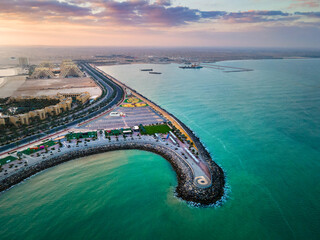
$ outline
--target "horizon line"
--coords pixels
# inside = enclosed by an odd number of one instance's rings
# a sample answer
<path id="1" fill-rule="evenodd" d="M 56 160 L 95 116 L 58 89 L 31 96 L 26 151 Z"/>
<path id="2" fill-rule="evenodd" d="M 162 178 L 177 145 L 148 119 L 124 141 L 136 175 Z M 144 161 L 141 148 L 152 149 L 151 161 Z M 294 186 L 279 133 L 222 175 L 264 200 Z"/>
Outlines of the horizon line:
<path id="1" fill-rule="evenodd" d="M 209 49 L 207 48 L 216 49 L 264 49 L 273 50 L 271 49 L 278 50 L 319 50 L 320 52 L 320 47 L 292 47 L 270 46 L 196 46 L 192 45 L 188 46 L 153 46 L 149 45 L 145 46 L 137 45 L 47 45 L 43 44 L 33 45 L 18 45 L 4 44 L 0 44 L 0 48 L 5 47 L 42 47 L 63 48 L 104 48 L 141 48 L 152 48 L 173 49 L 183 49 L 187 48 L 202 49 Z"/>

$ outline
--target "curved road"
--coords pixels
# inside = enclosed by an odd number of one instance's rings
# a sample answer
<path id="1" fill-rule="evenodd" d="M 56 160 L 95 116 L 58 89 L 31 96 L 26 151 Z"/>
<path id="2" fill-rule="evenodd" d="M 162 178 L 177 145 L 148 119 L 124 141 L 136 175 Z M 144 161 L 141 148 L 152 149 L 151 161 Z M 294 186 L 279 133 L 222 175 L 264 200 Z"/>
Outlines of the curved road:
<path id="1" fill-rule="evenodd" d="M 83 109 L 75 113 L 76 115 L 82 113 L 87 112 L 91 109 L 100 105 L 99 109 L 93 112 L 88 114 L 85 116 L 74 120 L 61 126 L 55 127 L 43 133 L 36 134 L 25 138 L 17 142 L 11 143 L 4 146 L 0 147 L 0 153 L 7 151 L 16 147 L 19 145 L 25 144 L 38 139 L 62 130 L 66 128 L 80 123 L 94 117 L 111 108 L 122 100 L 124 93 L 123 89 L 118 85 L 102 74 L 88 64 L 86 63 L 79 63 L 80 67 L 90 75 L 100 87 L 104 89 L 107 93 L 103 98 Z M 108 101 L 112 96 L 115 91 L 115 94 L 111 101 L 103 106 L 103 103 Z M 69 115 L 61 120 L 64 120 L 71 117 Z"/>

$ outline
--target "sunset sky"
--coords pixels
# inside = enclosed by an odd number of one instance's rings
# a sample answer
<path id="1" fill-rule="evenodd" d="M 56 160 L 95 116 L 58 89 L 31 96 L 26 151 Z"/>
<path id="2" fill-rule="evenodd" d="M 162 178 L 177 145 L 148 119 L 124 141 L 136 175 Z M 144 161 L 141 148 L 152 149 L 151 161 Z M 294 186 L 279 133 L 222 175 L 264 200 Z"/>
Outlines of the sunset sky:
<path id="1" fill-rule="evenodd" d="M 222 46 L 245 47 L 287 47 L 320 48 L 320 0 L 181 0 L 159 0 L 155 1 L 135 0 L 128 1 L 104 0 L 10 0 L 0 0 L 0 45 L 35 45 L 68 46 Z"/>

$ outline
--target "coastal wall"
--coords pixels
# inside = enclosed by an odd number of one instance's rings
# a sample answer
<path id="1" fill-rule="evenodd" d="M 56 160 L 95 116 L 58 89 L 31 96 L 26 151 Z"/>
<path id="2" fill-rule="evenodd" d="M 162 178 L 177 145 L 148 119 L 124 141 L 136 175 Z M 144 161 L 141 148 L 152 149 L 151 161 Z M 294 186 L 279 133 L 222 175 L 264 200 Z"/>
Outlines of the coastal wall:
<path id="1" fill-rule="evenodd" d="M 201 157 L 205 162 L 206 163 L 211 175 L 212 187 L 210 187 L 210 192 L 208 188 L 208 190 L 202 193 L 203 194 L 207 194 L 211 195 L 212 199 L 216 199 L 213 201 L 215 202 L 221 199 L 224 195 L 225 177 L 224 173 L 221 167 L 212 160 L 212 158 L 207 150 L 203 145 L 199 138 L 199 137 L 196 136 L 194 132 L 181 121 L 172 114 L 168 112 L 164 109 L 160 107 L 156 104 L 150 100 L 148 98 L 148 101 L 152 103 L 163 111 L 167 113 L 169 115 L 181 126 L 191 139 L 194 143 Z M 199 194 L 201 193 L 200 191 Z"/>
<path id="2" fill-rule="evenodd" d="M 178 154 L 169 148 L 152 144 L 146 144 L 135 142 L 130 142 L 126 143 L 120 143 L 112 145 L 107 144 L 102 146 L 89 147 L 80 150 L 76 148 L 73 152 L 69 152 L 58 157 L 56 156 L 48 156 L 50 157 L 34 165 L 23 168 L 15 173 L 0 181 L 0 191 L 4 191 L 37 173 L 44 170 L 62 163 L 71 160 L 95 154 L 118 150 L 123 150 L 134 149 L 152 152 L 157 154 L 168 160 L 175 171 L 177 175 L 178 185 L 176 188 L 177 197 L 189 202 L 197 203 L 203 205 L 209 205 L 214 203 L 221 198 L 213 185 L 208 188 L 200 188 L 195 186 L 193 182 L 193 173 L 189 166 L 182 160 Z"/>

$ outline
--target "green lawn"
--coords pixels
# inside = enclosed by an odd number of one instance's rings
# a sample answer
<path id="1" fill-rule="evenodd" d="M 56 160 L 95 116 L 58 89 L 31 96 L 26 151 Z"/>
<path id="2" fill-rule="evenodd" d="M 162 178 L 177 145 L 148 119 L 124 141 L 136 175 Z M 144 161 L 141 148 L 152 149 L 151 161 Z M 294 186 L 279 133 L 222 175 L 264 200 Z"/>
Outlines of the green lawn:
<path id="1" fill-rule="evenodd" d="M 143 101 L 136 97 L 130 97 L 128 98 L 127 98 L 123 101 L 126 103 L 132 103 L 132 102 L 128 100 L 131 98 L 137 99 L 137 102 L 134 103 L 138 103 Z"/>
<path id="2" fill-rule="evenodd" d="M 57 144 L 57 142 L 55 141 L 50 140 L 48 141 L 47 141 L 43 143 L 36 146 L 37 147 L 44 146 L 48 148 L 52 146 Z M 37 152 L 43 149 L 33 149 L 27 148 L 29 149 L 26 149 L 22 151 L 20 151 L 24 154 L 29 155 Z"/>
<path id="3" fill-rule="evenodd" d="M 57 142 L 52 140 L 49 140 L 49 141 L 42 143 L 44 144 L 37 145 L 38 147 L 43 146 L 51 147 L 52 146 L 57 144 Z"/>
<path id="4" fill-rule="evenodd" d="M 38 150 L 27 148 L 29 149 L 26 149 L 20 152 L 27 155 L 31 155 L 31 154 L 36 152 L 40 150 L 39 148 Z"/>
<path id="5" fill-rule="evenodd" d="M 122 129 L 118 129 L 105 131 L 105 136 L 118 136 L 124 134 L 123 132 L 126 131 L 130 130 L 132 133 L 132 129 L 130 128 L 124 128 L 126 129 L 120 128 Z"/>
<path id="6" fill-rule="evenodd" d="M 15 160 L 17 160 L 17 158 L 12 156 L 7 156 L 7 157 L 0 159 L 0 166 L 11 162 Z"/>
<path id="7" fill-rule="evenodd" d="M 113 136 L 116 135 L 114 136 L 120 135 L 123 133 L 119 130 L 117 129 L 115 130 L 111 130 L 110 132 L 106 131 L 105 132 L 106 136 Z"/>
<path id="8" fill-rule="evenodd" d="M 143 126 L 146 131 L 146 134 L 151 135 L 155 134 L 156 133 L 167 133 L 171 130 L 169 126 L 167 124 L 163 124 L 161 125 L 147 126 Z"/>
<path id="9" fill-rule="evenodd" d="M 75 133 L 70 133 L 66 135 L 67 140 L 77 139 L 90 138 L 97 137 L 97 132 L 95 131 L 91 131 L 93 132 Z"/>

